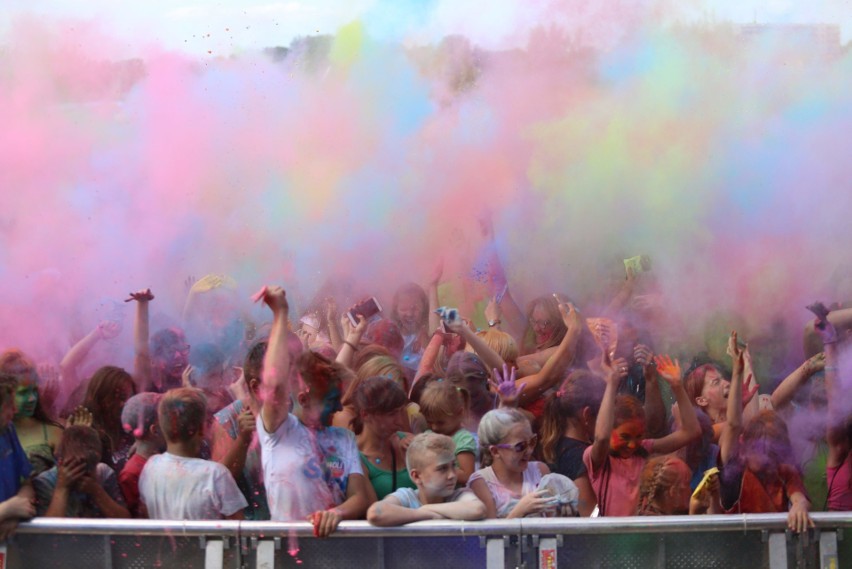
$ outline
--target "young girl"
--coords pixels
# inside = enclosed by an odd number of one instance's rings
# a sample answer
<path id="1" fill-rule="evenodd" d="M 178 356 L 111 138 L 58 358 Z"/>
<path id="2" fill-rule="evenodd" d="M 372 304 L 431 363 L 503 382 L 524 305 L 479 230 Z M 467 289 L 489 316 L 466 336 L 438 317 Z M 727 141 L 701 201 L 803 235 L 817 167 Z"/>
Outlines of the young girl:
<path id="1" fill-rule="evenodd" d="M 627 362 L 621 358 L 614 362 L 606 378 L 606 386 L 595 428 L 595 438 L 593 444 L 584 451 L 583 460 L 598 499 L 600 515 L 615 516 L 631 516 L 637 511 L 640 477 L 647 455 L 651 453 L 666 454 L 677 450 L 700 436 L 701 432 L 692 406 L 682 385 L 680 364 L 667 357 L 655 357 L 659 375 L 670 385 L 681 413 L 681 425 L 678 430 L 660 439 L 644 439 L 645 425 L 644 409 L 639 400 L 631 396 L 615 396 L 619 383 L 627 373 Z"/>
<path id="2" fill-rule="evenodd" d="M 808 514 L 810 507 L 798 469 L 795 465 L 786 425 L 774 411 L 762 411 L 743 428 L 742 411 L 743 371 L 743 351 L 736 346 L 736 332 L 731 335 L 731 343 L 734 354 L 734 365 L 728 403 L 726 422 L 720 438 L 720 453 L 722 465 L 721 484 L 722 507 L 729 513 L 764 513 L 788 511 L 788 525 L 791 530 L 798 532 L 806 531 L 809 525 L 813 525 Z"/>
<path id="3" fill-rule="evenodd" d="M 691 472 L 688 466 L 680 459 L 670 455 L 651 458 L 646 464 L 643 470 L 639 490 L 639 503 L 637 515 L 684 515 L 689 513 L 690 499 L 691 495 L 690 484 Z"/>
<path id="4" fill-rule="evenodd" d="M 19 379 L 15 393 L 16 412 L 14 418 L 14 424 L 20 441 L 33 468 L 33 477 L 53 467 L 56 463 L 55 452 L 62 438 L 62 430 L 59 424 L 50 417 L 43 407 L 38 387 L 38 375 L 34 365 L 21 351 L 12 349 L 0 354 L 0 371 L 13 374 Z"/>
<path id="5" fill-rule="evenodd" d="M 594 508 L 596 501 L 583 460 L 583 453 L 592 441 L 595 423 L 604 393 L 604 383 L 599 376 L 586 371 L 576 370 L 569 375 L 559 390 L 549 396 L 547 400 L 541 433 L 542 437 L 541 445 L 542 457 L 553 472 L 563 475 L 573 480 L 579 490 L 579 510 L 581 516 L 589 516 Z"/>
<path id="6" fill-rule="evenodd" d="M 468 391 L 445 380 L 432 382 L 421 395 L 419 402 L 421 412 L 430 428 L 427 432 L 434 432 L 450 436 L 455 444 L 455 453 L 459 468 L 458 481 L 460 485 L 465 485 L 475 469 L 476 455 L 476 442 L 472 434 L 462 427 L 467 413 L 470 402 Z"/>
<path id="7" fill-rule="evenodd" d="M 93 415 L 92 425 L 100 434 L 102 441 L 102 461 L 119 473 L 123 468 L 129 457 L 131 448 L 135 441 L 132 434 L 125 432 L 121 420 L 122 409 L 126 401 L 136 393 L 136 387 L 130 375 L 124 369 L 113 366 L 104 366 L 96 371 L 88 382 L 84 401 L 84 405 Z"/>
<path id="8" fill-rule="evenodd" d="M 400 488 L 416 488 L 408 473 L 405 463 L 405 452 L 400 443 L 405 434 L 399 431 L 401 420 L 401 413 L 408 401 L 404 390 L 390 378 L 380 377 L 372 377 L 360 382 L 354 396 L 355 417 L 352 421 L 352 427 L 360 453 L 362 464 L 370 482 L 370 503 L 380 500 Z"/>
<path id="9" fill-rule="evenodd" d="M 530 460 L 537 441 L 527 417 L 520 411 L 512 408 L 503 408 L 489 411 L 480 422 L 478 434 L 480 440 L 483 468 L 474 473 L 467 484 L 485 505 L 488 518 L 516 518 L 547 514 L 564 505 L 573 513 L 577 498 L 577 489 L 568 479 L 559 475 L 551 475 L 546 464 Z"/>

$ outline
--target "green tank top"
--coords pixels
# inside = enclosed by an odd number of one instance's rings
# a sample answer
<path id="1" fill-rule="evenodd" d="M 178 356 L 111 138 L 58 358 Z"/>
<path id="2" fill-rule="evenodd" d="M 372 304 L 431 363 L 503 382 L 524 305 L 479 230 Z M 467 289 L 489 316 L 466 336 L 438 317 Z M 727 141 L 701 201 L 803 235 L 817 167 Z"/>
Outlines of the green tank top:
<path id="1" fill-rule="evenodd" d="M 390 494 L 394 491 L 393 471 L 385 470 L 379 468 L 370 461 L 363 453 L 359 453 L 368 470 L 367 474 L 370 482 L 374 489 L 378 500 L 382 500 L 386 496 Z M 402 468 L 397 470 L 396 475 L 396 489 L 401 488 L 411 488 L 416 490 L 416 486 L 411 479 L 403 461 Z"/>

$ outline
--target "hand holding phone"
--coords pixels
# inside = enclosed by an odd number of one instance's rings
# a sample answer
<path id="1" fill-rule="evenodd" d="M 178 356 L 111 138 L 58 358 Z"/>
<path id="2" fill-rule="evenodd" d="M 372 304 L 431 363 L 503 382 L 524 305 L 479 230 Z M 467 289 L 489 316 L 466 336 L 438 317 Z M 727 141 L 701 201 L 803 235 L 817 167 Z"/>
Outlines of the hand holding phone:
<path id="1" fill-rule="evenodd" d="M 358 315 L 362 315 L 367 322 L 374 320 L 382 312 L 382 308 L 376 297 L 371 297 L 353 306 L 347 313 L 347 317 L 353 327 L 358 326 Z"/>

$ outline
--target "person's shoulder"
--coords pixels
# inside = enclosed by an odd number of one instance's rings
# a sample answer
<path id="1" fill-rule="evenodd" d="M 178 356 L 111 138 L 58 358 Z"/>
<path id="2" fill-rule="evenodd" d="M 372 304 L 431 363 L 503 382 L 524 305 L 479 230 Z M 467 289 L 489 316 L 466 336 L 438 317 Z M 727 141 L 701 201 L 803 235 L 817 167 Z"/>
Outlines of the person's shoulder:
<path id="1" fill-rule="evenodd" d="M 473 491 L 469 487 L 457 488 L 446 501 L 447 502 L 471 501 L 476 500 L 478 501 L 479 499 Z"/>
<path id="2" fill-rule="evenodd" d="M 53 467 L 41 473 L 32 479 L 34 483 L 39 483 L 51 485 L 55 485 L 58 477 L 58 466 L 53 466 Z"/>
<path id="3" fill-rule="evenodd" d="M 472 483 L 478 480 L 482 480 L 486 482 L 486 483 L 493 478 L 493 471 L 492 467 L 488 466 L 475 471 L 471 475 L 468 480 L 468 487 Z"/>
<path id="4" fill-rule="evenodd" d="M 111 478 L 115 478 L 117 475 L 114 469 L 108 465 L 101 462 L 97 464 L 95 472 L 96 478 L 101 481 L 107 480 Z"/>
<path id="5" fill-rule="evenodd" d="M 411 508 L 419 506 L 419 500 L 416 491 L 410 488 L 399 488 L 386 496 L 383 500 L 392 499 L 397 501 L 403 507 Z"/>
<path id="6" fill-rule="evenodd" d="M 345 442 L 357 445 L 356 439 L 354 433 L 348 429 L 333 426 L 331 427 L 327 427 L 320 432 L 329 440 L 346 441 Z"/>
<path id="7" fill-rule="evenodd" d="M 241 412 L 243 407 L 243 401 L 238 399 L 224 407 L 215 413 L 214 416 L 218 424 L 223 425 L 227 423 Z"/>

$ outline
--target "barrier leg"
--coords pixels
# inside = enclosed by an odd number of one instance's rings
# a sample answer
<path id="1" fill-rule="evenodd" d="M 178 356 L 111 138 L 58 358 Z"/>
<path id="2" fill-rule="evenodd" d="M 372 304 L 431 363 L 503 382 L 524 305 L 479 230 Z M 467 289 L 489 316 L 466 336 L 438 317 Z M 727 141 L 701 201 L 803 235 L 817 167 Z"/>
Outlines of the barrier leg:
<path id="1" fill-rule="evenodd" d="M 554 538 L 542 538 L 539 540 L 538 559 L 538 565 L 539 569 L 556 569 L 557 565 L 557 538 L 553 537 Z"/>
<path id="2" fill-rule="evenodd" d="M 505 569 L 505 547 L 509 537 L 488 537 L 486 544 L 486 565 L 487 569 Z"/>
<path id="3" fill-rule="evenodd" d="M 787 537 L 786 533 L 771 533 L 768 540 L 769 554 L 769 563 L 770 569 L 787 569 L 788 565 L 787 560 Z"/>
<path id="4" fill-rule="evenodd" d="M 837 544 L 837 531 L 830 530 L 820 533 L 819 543 L 820 559 L 820 569 L 839 569 L 838 551 Z"/>
<path id="5" fill-rule="evenodd" d="M 272 540 L 262 540 L 258 542 L 256 553 L 256 560 L 257 558 L 256 567 L 258 569 L 274 569 L 275 553 L 275 542 Z"/>
<path id="6" fill-rule="evenodd" d="M 222 569 L 224 564 L 224 544 L 223 540 L 207 540 L 205 548 L 205 569 Z"/>

